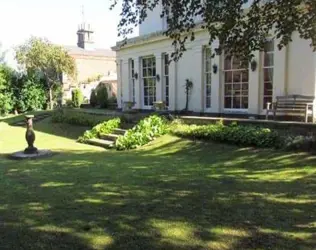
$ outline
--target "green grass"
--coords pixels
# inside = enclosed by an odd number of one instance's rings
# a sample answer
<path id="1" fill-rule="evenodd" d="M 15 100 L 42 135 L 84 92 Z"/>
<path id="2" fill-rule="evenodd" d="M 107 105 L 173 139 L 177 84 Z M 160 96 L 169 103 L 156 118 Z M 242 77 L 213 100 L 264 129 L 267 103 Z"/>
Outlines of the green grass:
<path id="1" fill-rule="evenodd" d="M 5 126 L 0 129 L 0 191 L 0 249 L 173 249 L 308 249 L 316 249 L 316 157 L 303 154 L 293 154 L 264 150 L 241 148 L 218 144 L 210 144 L 185 140 L 170 136 L 163 136 L 148 146 L 135 151 L 125 152 L 108 151 L 87 145 L 76 143 L 74 139 L 81 135 L 84 129 L 66 125 L 52 124 L 47 119 L 36 125 L 36 147 L 54 149 L 58 154 L 50 158 L 31 161 L 12 161 L 5 158 L 5 154 L 25 148 L 24 128 Z"/>
<path id="2" fill-rule="evenodd" d="M 39 111 L 34 111 L 26 112 L 22 114 L 15 115 L 11 114 L 6 116 L 0 116 L 0 123 L 2 122 L 6 123 L 11 124 L 21 121 L 23 121 L 25 119 L 25 115 L 40 115 L 48 113 L 53 111 L 46 110 L 43 110 Z"/>

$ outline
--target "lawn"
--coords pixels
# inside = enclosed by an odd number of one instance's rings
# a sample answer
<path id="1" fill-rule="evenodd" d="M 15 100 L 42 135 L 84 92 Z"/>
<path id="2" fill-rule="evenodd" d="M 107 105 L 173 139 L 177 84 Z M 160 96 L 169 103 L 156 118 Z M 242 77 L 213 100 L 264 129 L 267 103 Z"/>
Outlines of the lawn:
<path id="1" fill-rule="evenodd" d="M 86 128 L 52 124 L 47 119 L 35 125 L 37 147 L 52 149 L 59 153 L 50 158 L 32 161 L 12 161 L 5 158 L 6 153 L 24 149 L 25 145 L 23 128 L 0 125 L 0 214 L 0 249 L 86 249 L 175 249 L 179 250 L 190 249 L 316 249 L 316 157 L 303 154 L 295 154 L 265 150 L 259 150 L 185 140 L 166 135 L 157 140 L 150 145 L 134 151 L 126 152 L 106 151 L 100 148 L 77 143 L 73 140 Z"/>

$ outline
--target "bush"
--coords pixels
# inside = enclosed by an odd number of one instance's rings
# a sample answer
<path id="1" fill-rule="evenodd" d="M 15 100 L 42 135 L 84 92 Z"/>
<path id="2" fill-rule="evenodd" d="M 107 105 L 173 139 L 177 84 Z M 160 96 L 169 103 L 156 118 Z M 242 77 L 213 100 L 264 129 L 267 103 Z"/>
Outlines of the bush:
<path id="1" fill-rule="evenodd" d="M 121 122 L 120 118 L 115 118 L 101 123 L 95 126 L 90 130 L 85 131 L 85 132 L 82 136 L 78 138 L 78 141 L 83 143 L 87 141 L 86 140 L 99 137 L 102 135 L 110 134 L 113 130 L 119 127 Z"/>
<path id="2" fill-rule="evenodd" d="M 105 85 L 100 84 L 96 89 L 97 101 L 97 102 L 101 109 L 102 108 L 106 108 L 108 104 L 108 94 L 107 89 Z"/>
<path id="3" fill-rule="evenodd" d="M 68 124 L 84 126 L 91 127 L 95 126 L 103 121 L 111 119 L 113 117 L 108 117 L 97 115 L 89 114 L 82 112 L 79 111 L 63 110 L 64 109 L 53 112 L 52 117 L 52 122 L 57 123 L 64 123 Z"/>
<path id="4" fill-rule="evenodd" d="M 116 146 L 117 150 L 122 150 L 133 149 L 138 147 L 144 145 L 153 140 L 157 137 L 167 132 L 167 124 L 165 119 L 156 115 L 151 116 L 146 118 L 142 120 L 134 127 L 126 132 L 124 136 L 119 136 L 116 142 Z"/>
<path id="5" fill-rule="evenodd" d="M 12 103 L 13 105 L 12 99 L 10 94 L 6 93 L 7 94 L 0 93 L 0 116 L 8 114 L 11 111 L 13 107 Z"/>
<path id="6" fill-rule="evenodd" d="M 83 94 L 81 90 L 77 88 L 78 89 L 74 89 L 72 92 L 72 102 L 74 107 L 79 108 L 81 104 L 82 104 L 84 99 Z"/>
<path id="7" fill-rule="evenodd" d="M 90 95 L 90 104 L 92 107 L 96 107 L 98 103 L 96 92 L 95 88 L 94 90 L 93 88 Z"/>
<path id="8" fill-rule="evenodd" d="M 66 99 L 65 102 L 65 106 L 69 108 L 73 107 L 73 101 L 70 99 Z"/>
<path id="9" fill-rule="evenodd" d="M 233 144 L 245 146 L 270 147 L 275 147 L 279 145 L 280 139 L 279 135 L 277 131 L 273 131 L 267 128 L 263 128 L 251 126 L 241 126 L 234 123 L 228 126 L 223 125 L 220 121 L 219 123 L 207 125 L 188 125 L 176 123 L 172 125 L 171 133 L 178 136 L 192 138 L 197 139 L 210 140 L 220 142 L 227 142 Z"/>
<path id="10" fill-rule="evenodd" d="M 312 136 L 304 136 L 300 135 L 296 136 L 287 135 L 282 138 L 282 144 L 283 148 L 287 150 L 304 151 L 315 152 L 316 150 L 316 139 Z"/>

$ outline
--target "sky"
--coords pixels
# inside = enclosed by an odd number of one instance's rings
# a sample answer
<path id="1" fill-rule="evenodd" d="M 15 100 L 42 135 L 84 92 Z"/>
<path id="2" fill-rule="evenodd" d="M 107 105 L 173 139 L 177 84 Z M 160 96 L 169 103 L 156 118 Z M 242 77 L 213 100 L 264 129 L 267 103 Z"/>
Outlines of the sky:
<path id="1" fill-rule="evenodd" d="M 0 43 L 2 43 L 2 49 L 8 49 L 14 46 L 22 43 L 31 36 L 45 37 L 54 43 L 62 45 L 76 45 L 77 39 L 76 35 L 78 24 L 82 22 L 82 6 L 84 6 L 84 17 L 85 21 L 91 24 L 95 32 L 94 37 L 96 48 L 109 48 L 115 45 L 116 41 L 120 40 L 117 36 L 117 25 L 119 21 L 120 5 L 110 12 L 109 7 L 113 0 L 0 0 Z M 8 61 L 12 60 L 12 56 L 8 54 Z"/>

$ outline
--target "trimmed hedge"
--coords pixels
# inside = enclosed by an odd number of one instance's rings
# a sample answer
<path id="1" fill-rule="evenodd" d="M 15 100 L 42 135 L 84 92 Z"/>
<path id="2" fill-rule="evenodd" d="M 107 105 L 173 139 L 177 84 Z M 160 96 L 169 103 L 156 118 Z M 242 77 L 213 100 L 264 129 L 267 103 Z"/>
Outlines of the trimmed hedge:
<path id="1" fill-rule="evenodd" d="M 86 140 L 94 138 L 98 138 L 102 135 L 110 134 L 115 129 L 120 127 L 121 122 L 120 118 L 115 118 L 101 123 L 95 126 L 90 130 L 85 131 L 85 132 L 82 136 L 78 138 L 78 141 L 83 143 L 87 141 Z"/>
<path id="2" fill-rule="evenodd" d="M 95 126 L 100 123 L 106 121 L 104 120 L 109 120 L 113 118 L 114 117 L 107 117 L 99 115 L 87 114 L 87 113 L 70 110 L 65 110 L 64 109 L 53 112 L 52 117 L 52 122 L 57 123 L 65 123 L 73 125 L 77 125 L 91 127 Z"/>
<path id="3" fill-rule="evenodd" d="M 166 133 L 167 131 L 167 124 L 166 120 L 162 117 L 155 115 L 146 118 L 142 120 L 135 126 L 131 129 L 126 132 L 124 136 L 119 136 L 116 142 L 116 150 L 123 150 L 134 149 L 138 147 L 146 144 L 158 137 Z"/>
<path id="4" fill-rule="evenodd" d="M 218 142 L 225 142 L 227 143 L 245 146 L 268 147 L 277 147 L 280 143 L 280 137 L 277 131 L 273 131 L 267 128 L 263 128 L 252 126 L 244 126 L 238 125 L 234 123 L 228 126 L 224 126 L 222 122 L 217 122 L 216 124 L 202 125 L 190 125 L 182 124 L 178 122 L 174 122 L 171 126 L 170 132 L 175 135 L 182 137 L 197 139 L 210 140 Z"/>

